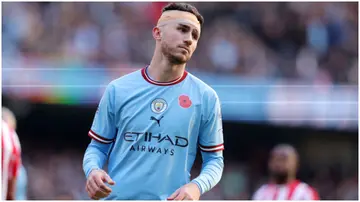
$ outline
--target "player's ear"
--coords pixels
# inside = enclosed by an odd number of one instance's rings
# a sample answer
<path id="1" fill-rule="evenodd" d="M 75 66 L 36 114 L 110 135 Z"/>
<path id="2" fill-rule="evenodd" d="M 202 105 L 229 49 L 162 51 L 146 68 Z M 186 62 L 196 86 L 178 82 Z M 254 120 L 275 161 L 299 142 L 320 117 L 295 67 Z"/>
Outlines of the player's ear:
<path id="1" fill-rule="evenodd" d="M 152 32 L 153 34 L 154 39 L 157 40 L 161 40 L 161 35 L 162 35 L 161 31 L 159 27 L 154 27 Z"/>

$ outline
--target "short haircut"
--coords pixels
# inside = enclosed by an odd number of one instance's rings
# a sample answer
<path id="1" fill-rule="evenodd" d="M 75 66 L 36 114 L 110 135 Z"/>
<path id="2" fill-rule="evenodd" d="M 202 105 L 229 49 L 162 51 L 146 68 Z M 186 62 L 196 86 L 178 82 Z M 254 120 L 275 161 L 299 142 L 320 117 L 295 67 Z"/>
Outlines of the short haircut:
<path id="1" fill-rule="evenodd" d="M 189 4 L 183 3 L 171 3 L 167 5 L 162 9 L 162 13 L 165 13 L 163 12 L 174 10 L 188 12 L 196 16 L 198 21 L 200 22 L 201 29 L 202 29 L 204 21 L 204 19 L 203 17 L 198 11 L 195 7 Z"/>
<path id="2" fill-rule="evenodd" d="M 272 150 L 272 152 L 277 151 L 275 150 L 283 149 L 287 150 L 291 152 L 295 155 L 297 159 L 299 159 L 299 155 L 295 147 L 290 144 L 286 144 L 282 143 L 284 144 L 279 144 L 275 146 Z"/>

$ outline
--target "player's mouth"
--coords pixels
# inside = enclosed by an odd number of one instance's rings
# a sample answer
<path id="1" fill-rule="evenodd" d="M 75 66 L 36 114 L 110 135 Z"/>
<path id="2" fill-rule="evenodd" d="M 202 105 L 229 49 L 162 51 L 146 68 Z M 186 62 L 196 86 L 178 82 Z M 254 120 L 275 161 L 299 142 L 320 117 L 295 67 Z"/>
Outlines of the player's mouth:
<path id="1" fill-rule="evenodd" d="M 180 49 L 184 50 L 188 53 L 190 53 L 190 50 L 187 48 L 183 46 L 179 46 Z"/>

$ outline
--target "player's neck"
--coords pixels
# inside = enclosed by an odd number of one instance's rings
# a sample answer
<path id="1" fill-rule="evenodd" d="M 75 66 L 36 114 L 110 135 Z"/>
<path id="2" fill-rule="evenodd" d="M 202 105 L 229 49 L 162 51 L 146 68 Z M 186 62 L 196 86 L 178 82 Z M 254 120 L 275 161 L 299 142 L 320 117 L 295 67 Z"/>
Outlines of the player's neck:
<path id="1" fill-rule="evenodd" d="M 181 77 L 183 74 L 185 70 L 185 65 L 187 64 L 178 64 L 180 65 L 171 64 L 165 57 L 161 56 L 159 56 L 155 54 L 147 70 L 147 72 L 152 79 L 159 82 L 167 82 L 175 80 Z"/>
<path id="2" fill-rule="evenodd" d="M 282 185 L 286 185 L 290 183 L 291 183 L 296 180 L 296 178 L 292 176 L 289 176 L 287 179 L 283 180 L 280 181 L 275 179 L 276 178 L 273 178 L 269 181 L 273 184 Z"/>

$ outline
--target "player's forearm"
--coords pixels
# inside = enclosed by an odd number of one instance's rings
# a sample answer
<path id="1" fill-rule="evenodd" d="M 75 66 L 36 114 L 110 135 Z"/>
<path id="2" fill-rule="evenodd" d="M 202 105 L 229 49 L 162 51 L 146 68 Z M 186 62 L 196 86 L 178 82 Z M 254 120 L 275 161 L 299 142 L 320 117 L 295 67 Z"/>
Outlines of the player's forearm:
<path id="1" fill-rule="evenodd" d="M 6 200 L 15 200 L 16 186 L 16 178 L 11 178 L 13 179 L 8 180 L 8 188 L 7 193 Z"/>
<path id="2" fill-rule="evenodd" d="M 105 144 L 97 142 L 93 140 L 92 141 L 89 145 L 85 153 L 83 161 L 83 169 L 86 176 L 87 178 L 93 168 L 94 169 L 102 169 L 106 161 L 108 153 L 110 149 L 110 144 Z"/>
<path id="3" fill-rule="evenodd" d="M 203 156 L 203 164 L 200 175 L 192 181 L 198 185 L 200 189 L 201 194 L 202 194 L 212 189 L 220 180 L 223 172 L 224 164 L 222 155 L 221 155 L 214 153 L 204 153 Z"/>

